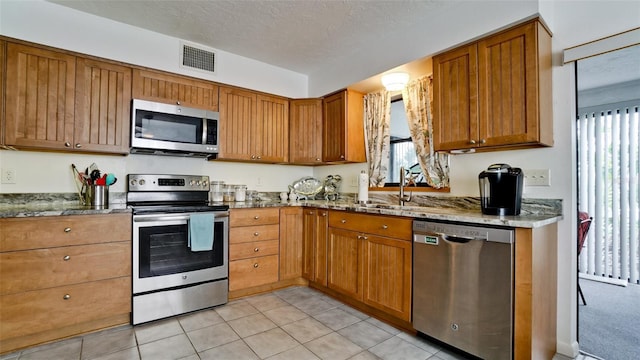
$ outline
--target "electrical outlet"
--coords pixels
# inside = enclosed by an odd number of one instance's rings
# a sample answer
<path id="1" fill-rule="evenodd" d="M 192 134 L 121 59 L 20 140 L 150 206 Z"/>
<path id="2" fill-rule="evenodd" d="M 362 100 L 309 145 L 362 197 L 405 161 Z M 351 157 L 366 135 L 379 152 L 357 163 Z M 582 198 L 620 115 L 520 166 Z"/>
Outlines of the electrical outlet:
<path id="1" fill-rule="evenodd" d="M 256 188 L 261 187 L 262 185 L 261 177 L 257 177 L 256 180 Z"/>
<path id="2" fill-rule="evenodd" d="M 524 169 L 525 182 L 525 186 L 550 186 L 550 169 Z"/>
<path id="3" fill-rule="evenodd" d="M 16 182 L 16 170 L 14 169 L 2 169 L 1 183 L 6 184 L 15 184 Z"/>

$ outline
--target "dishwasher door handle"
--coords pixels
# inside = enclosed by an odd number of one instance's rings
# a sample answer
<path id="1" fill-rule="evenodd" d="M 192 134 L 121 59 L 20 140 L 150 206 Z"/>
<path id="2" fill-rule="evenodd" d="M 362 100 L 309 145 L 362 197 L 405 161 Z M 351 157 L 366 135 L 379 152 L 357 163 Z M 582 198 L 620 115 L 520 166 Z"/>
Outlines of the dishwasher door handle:
<path id="1" fill-rule="evenodd" d="M 473 237 L 458 236 L 450 235 L 442 233 L 437 233 L 439 237 L 447 241 L 459 243 L 467 243 L 474 240 L 483 240 L 485 239 Z"/>

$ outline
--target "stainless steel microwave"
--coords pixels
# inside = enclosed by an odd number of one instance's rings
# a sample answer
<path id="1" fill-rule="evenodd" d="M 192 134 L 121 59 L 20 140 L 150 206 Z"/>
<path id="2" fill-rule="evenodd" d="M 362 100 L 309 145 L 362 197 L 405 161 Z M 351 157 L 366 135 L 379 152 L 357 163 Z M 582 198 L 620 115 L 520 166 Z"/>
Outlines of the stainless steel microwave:
<path id="1" fill-rule="evenodd" d="M 149 101 L 134 99 L 132 104 L 131 135 L 131 153 L 215 158 L 218 152 L 219 142 L 219 113 L 205 110 Z"/>

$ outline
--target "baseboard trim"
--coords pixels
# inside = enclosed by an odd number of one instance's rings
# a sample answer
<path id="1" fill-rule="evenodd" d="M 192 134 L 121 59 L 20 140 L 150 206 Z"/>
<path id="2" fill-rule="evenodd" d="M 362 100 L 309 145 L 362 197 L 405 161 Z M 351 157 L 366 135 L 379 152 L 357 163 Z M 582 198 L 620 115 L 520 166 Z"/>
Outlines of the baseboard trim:
<path id="1" fill-rule="evenodd" d="M 568 343 L 557 341 L 556 353 L 557 352 L 553 359 L 556 360 L 566 360 L 567 358 L 571 359 L 575 359 L 579 354 L 579 345 L 577 341 L 572 341 L 574 342 Z"/>

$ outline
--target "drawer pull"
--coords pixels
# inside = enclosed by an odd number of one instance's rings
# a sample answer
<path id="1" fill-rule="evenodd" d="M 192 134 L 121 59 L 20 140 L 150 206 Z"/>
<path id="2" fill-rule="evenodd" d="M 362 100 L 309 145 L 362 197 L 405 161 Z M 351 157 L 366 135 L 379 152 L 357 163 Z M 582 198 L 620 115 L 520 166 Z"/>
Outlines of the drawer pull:
<path id="1" fill-rule="evenodd" d="M 254 252 L 259 252 L 259 248 L 257 246 L 254 250 Z"/>
<path id="2" fill-rule="evenodd" d="M 342 219 L 341 222 L 342 224 L 343 222 L 343 224 L 347 222 L 346 219 Z"/>
<path id="3" fill-rule="evenodd" d="M 383 224 L 382 228 L 384 229 L 388 229 L 388 226 L 385 224 Z"/>
<path id="4" fill-rule="evenodd" d="M 327 215 L 326 211 L 325 213 L 324 211 L 322 214 L 323 217 L 326 217 Z"/>
<path id="5" fill-rule="evenodd" d="M 69 300 L 71 298 L 70 294 L 65 294 L 63 297 L 64 300 Z"/>
<path id="6" fill-rule="evenodd" d="M 259 236 L 259 232 L 254 232 L 253 236 L 254 235 L 255 236 Z"/>
<path id="7" fill-rule="evenodd" d="M 64 145 L 66 147 L 71 147 L 71 144 L 69 142 L 65 142 Z"/>
<path id="8" fill-rule="evenodd" d="M 70 227 L 66 227 L 64 230 L 65 233 L 67 233 L 71 232 L 71 228 Z"/>
<path id="9" fill-rule="evenodd" d="M 257 214 L 255 217 L 254 215 L 254 219 L 257 220 L 260 218 Z"/>
<path id="10" fill-rule="evenodd" d="M 258 263 L 254 263 L 253 267 L 256 268 L 260 267 L 259 266 L 259 264 Z"/>
<path id="11" fill-rule="evenodd" d="M 64 261 L 69 261 L 70 260 L 70 256 L 69 255 L 65 255 L 63 258 Z"/>

